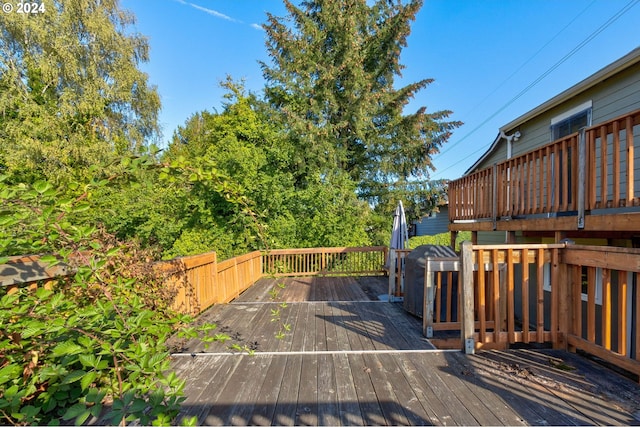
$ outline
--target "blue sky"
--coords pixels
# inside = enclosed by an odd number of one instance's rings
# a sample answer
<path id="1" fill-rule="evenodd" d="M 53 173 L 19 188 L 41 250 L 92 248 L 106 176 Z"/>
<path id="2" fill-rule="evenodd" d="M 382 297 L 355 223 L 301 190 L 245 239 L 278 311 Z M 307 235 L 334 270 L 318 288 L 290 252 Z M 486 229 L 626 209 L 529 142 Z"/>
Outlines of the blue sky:
<path id="1" fill-rule="evenodd" d="M 406 67 L 397 86 L 427 78 L 436 80 L 413 99 L 407 113 L 426 105 L 428 111 L 453 110 L 451 118 L 465 123 L 433 159 L 436 171 L 429 175 L 435 179 L 459 177 L 492 143 L 500 127 L 604 67 L 640 45 L 640 0 L 426 0 L 412 27 L 412 32 L 401 55 L 401 62 Z M 269 62 L 265 47 L 265 34 L 260 25 L 266 21 L 266 12 L 283 17 L 286 10 L 280 0 L 121 0 L 121 7 L 134 13 L 138 19 L 134 29 L 150 38 L 151 60 L 141 67 L 149 74 L 150 82 L 158 87 L 163 107 L 160 117 L 164 142 L 169 141 L 174 130 L 194 113 L 202 110 L 221 111 L 223 90 L 218 85 L 228 74 L 235 80 L 244 79 L 247 90 L 261 92 L 264 83 L 258 61 Z M 537 81 L 527 92 L 522 91 Z"/>

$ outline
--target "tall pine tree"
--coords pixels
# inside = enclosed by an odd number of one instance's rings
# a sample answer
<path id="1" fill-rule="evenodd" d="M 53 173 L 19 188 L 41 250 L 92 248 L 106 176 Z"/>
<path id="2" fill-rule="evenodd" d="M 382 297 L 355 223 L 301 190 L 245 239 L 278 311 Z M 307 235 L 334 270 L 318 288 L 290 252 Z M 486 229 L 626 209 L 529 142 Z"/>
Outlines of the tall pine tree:
<path id="1" fill-rule="evenodd" d="M 358 185 L 361 196 L 380 198 L 380 188 L 390 188 L 381 184 L 427 176 L 432 167 L 431 158 L 460 123 L 447 120 L 451 111 L 440 111 L 428 113 L 425 106 L 410 114 L 405 114 L 405 108 L 414 95 L 433 81 L 427 78 L 400 88 L 395 88 L 395 78 L 401 76 L 400 54 L 410 32 L 410 26 L 422 4 L 422 0 L 414 0 L 404 4 L 399 0 L 326 0 L 304 1 L 298 7 L 287 0 L 283 0 L 289 14 L 285 17 L 277 17 L 270 14 L 264 27 L 267 33 L 267 48 L 272 64 L 261 63 L 266 81 L 266 99 L 284 121 L 303 158 L 300 174 L 319 169 L 324 174 L 344 170 Z"/>

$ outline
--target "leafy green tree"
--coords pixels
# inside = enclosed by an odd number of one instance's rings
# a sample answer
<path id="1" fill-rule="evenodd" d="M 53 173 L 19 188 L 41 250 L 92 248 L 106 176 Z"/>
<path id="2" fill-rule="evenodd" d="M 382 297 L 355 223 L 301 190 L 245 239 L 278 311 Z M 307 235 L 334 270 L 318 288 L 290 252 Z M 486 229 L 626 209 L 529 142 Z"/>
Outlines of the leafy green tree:
<path id="1" fill-rule="evenodd" d="M 412 97 L 431 83 L 429 78 L 395 89 L 395 78 L 401 75 L 400 53 L 410 32 L 410 25 L 422 4 L 420 0 L 409 1 L 404 5 L 402 1 L 328 0 L 302 1 L 298 8 L 290 0 L 283 0 L 289 15 L 281 18 L 269 14 L 265 29 L 267 33 L 267 49 L 273 64 L 261 63 L 266 81 L 266 99 L 279 114 L 297 148 L 297 152 L 303 159 L 301 173 L 325 172 L 338 169 L 346 172 L 357 184 L 361 197 L 367 197 L 372 188 L 379 189 L 379 184 L 427 176 L 432 167 L 431 158 L 460 123 L 447 120 L 450 111 L 427 112 L 425 106 L 410 114 L 405 114 L 405 108 Z"/>
<path id="2" fill-rule="evenodd" d="M 202 248 L 202 243 L 215 244 L 211 250 L 217 250 L 221 258 L 268 246 L 268 225 L 268 220 L 282 211 L 282 205 L 285 195 L 291 188 L 291 175 L 287 167 L 289 163 L 287 146 L 280 143 L 278 129 L 255 108 L 257 101 L 253 95 L 246 95 L 242 84 L 228 80 L 223 85 L 229 90 L 222 113 L 200 112 L 193 115 L 184 126 L 178 129 L 162 160 L 169 163 L 180 159 L 195 167 L 206 167 L 216 170 L 222 183 L 243 198 L 244 206 L 230 201 L 217 185 L 201 181 L 189 185 L 188 195 L 184 198 L 191 208 L 183 210 L 186 220 L 182 233 L 169 253 L 173 255 L 183 255 L 196 252 Z M 260 213 L 260 218 L 247 217 L 247 209 L 250 205 L 252 211 Z M 256 229 L 256 224 L 265 225 L 265 230 Z M 200 242 L 195 237 L 200 234 Z"/>
<path id="3" fill-rule="evenodd" d="M 134 22 L 134 16 L 120 9 L 116 0 L 43 0 L 44 10 L 34 14 L 9 13 L 0 15 L 0 170 L 13 176 L 12 180 L 33 182 L 42 177 L 59 180 L 63 177 L 82 173 L 90 165 L 99 163 L 113 153 L 138 152 L 144 143 L 158 133 L 157 116 L 160 104 L 156 90 L 148 84 L 147 75 L 138 68 L 140 63 L 148 60 L 148 43 L 142 35 L 132 33 L 129 26 Z"/>
<path id="4" fill-rule="evenodd" d="M 410 249 L 414 249 L 422 245 L 438 245 L 451 246 L 451 237 L 450 233 L 440 233 L 442 234 L 419 236 L 414 236 L 409 239 L 408 246 Z M 459 232 L 454 243 L 454 251 L 460 251 L 460 244 L 465 241 L 471 241 L 471 232 L 467 231 Z"/>
<path id="5" fill-rule="evenodd" d="M 258 219 L 264 229 L 258 231 L 250 224 L 256 220 L 246 216 L 244 207 L 234 204 L 214 192 L 204 183 L 199 183 L 190 190 L 188 197 L 192 208 L 182 232 L 169 254 L 178 255 L 200 251 L 204 244 L 227 256 L 255 249 L 286 247 L 362 245 L 368 243 L 366 231 L 369 207 L 357 198 L 353 181 L 346 173 L 338 170 L 323 174 L 317 171 L 305 175 L 303 183 L 299 180 L 298 155 L 287 134 L 271 119 L 273 112 L 252 94 L 245 94 L 243 86 L 228 80 L 223 84 L 229 90 L 222 113 L 201 112 L 194 115 L 183 127 L 179 128 L 163 160 L 183 158 L 191 165 L 210 165 L 220 172 L 223 179 L 244 197 L 248 206 L 260 215 Z M 256 239 L 255 235 L 261 235 L 264 239 Z"/>
<path id="6" fill-rule="evenodd" d="M 270 234 L 275 247 L 286 248 L 301 247 L 365 246 L 372 243 L 368 233 L 371 211 L 368 205 L 357 198 L 353 181 L 344 172 L 338 171 L 333 174 L 308 176 L 305 187 L 289 192 L 283 206 L 283 211 L 268 221 Z"/>
<path id="7" fill-rule="evenodd" d="M 409 223 L 413 221 L 418 220 L 425 214 L 431 212 L 447 200 L 447 180 L 417 180 L 411 181 L 399 180 L 394 183 L 376 183 L 369 188 L 367 195 L 367 200 L 373 201 L 375 206 L 375 212 L 380 215 L 391 218 L 397 206 L 399 199 L 403 202 L 406 218 Z"/>

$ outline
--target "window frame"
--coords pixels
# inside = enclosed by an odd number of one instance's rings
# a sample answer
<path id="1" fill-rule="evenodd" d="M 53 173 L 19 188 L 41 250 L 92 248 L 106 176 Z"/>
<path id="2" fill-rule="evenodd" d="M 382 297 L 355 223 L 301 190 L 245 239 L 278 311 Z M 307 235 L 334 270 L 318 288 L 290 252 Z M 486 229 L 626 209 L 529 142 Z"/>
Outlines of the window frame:
<path id="1" fill-rule="evenodd" d="M 590 127 L 592 124 L 592 115 L 593 104 L 591 99 L 558 115 L 552 118 L 550 122 L 550 136 L 551 142 L 561 138 L 566 135 L 559 136 L 555 136 L 556 130 L 564 123 L 581 115 L 585 113 L 587 114 L 587 122 L 586 127 Z"/>
<path id="2" fill-rule="evenodd" d="M 603 290 L 602 283 L 603 276 L 601 267 L 596 267 L 595 278 L 596 278 L 595 295 L 595 301 L 596 305 L 602 305 L 602 294 Z M 544 272 L 543 271 L 544 276 L 543 287 L 544 291 L 551 292 L 551 264 L 546 262 L 543 266 Z M 581 300 L 585 302 L 589 299 L 587 293 L 581 293 Z"/>

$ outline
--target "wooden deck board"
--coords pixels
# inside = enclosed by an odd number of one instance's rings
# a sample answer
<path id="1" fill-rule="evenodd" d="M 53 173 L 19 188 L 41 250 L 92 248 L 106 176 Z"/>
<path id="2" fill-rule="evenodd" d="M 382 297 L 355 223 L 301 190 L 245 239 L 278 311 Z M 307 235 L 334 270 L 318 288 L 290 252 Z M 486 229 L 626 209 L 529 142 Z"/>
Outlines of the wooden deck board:
<path id="1" fill-rule="evenodd" d="M 276 405 L 275 414 L 273 421 L 273 425 L 294 425 L 296 418 L 296 410 L 301 379 L 302 357 L 286 356 L 278 356 L 286 359 L 286 366 L 282 380 L 282 384 Z"/>
<path id="2" fill-rule="evenodd" d="M 348 360 L 347 354 L 332 354 L 332 361 L 336 377 L 336 386 L 339 410 L 339 415 L 340 425 L 355 425 L 360 426 L 365 425 L 361 410 L 359 405 L 352 372 Z"/>
<path id="3" fill-rule="evenodd" d="M 318 395 L 320 391 L 318 388 L 318 362 L 316 354 L 302 356 L 302 361 L 299 391 L 297 400 L 295 425 L 318 425 Z"/>
<path id="4" fill-rule="evenodd" d="M 187 343 L 180 353 L 174 355 L 174 368 L 181 377 L 187 379 L 182 417 L 197 415 L 201 424 L 222 425 L 423 425 L 640 424 L 640 386 L 575 354 L 546 350 L 488 351 L 469 356 L 459 352 L 433 351 L 431 345 L 421 334 L 421 321 L 403 311 L 400 304 L 371 301 L 387 284 L 380 278 L 324 278 L 277 279 L 286 283 L 277 299 L 289 304 L 282 312 L 281 322 L 291 324 L 291 331 L 281 340 L 274 339 L 279 322 L 272 322 L 271 310 L 279 304 L 270 300 L 269 291 L 275 287 L 275 280 L 262 280 L 232 303 L 213 307 L 200 319 L 217 322 L 221 329 L 246 344 L 255 342 L 256 356 L 229 353 L 228 344 L 215 343 L 208 350 L 195 341 Z M 553 366 L 560 363 L 572 366 L 572 371 L 562 371 Z"/>
<path id="5" fill-rule="evenodd" d="M 268 370 L 265 374 L 265 378 L 256 399 L 255 406 L 252 413 L 248 416 L 249 422 L 246 424 L 253 425 L 270 425 L 274 417 L 279 395 L 282 388 L 284 375 L 287 364 L 287 357 L 281 357 L 279 358 L 270 358 L 271 362 Z"/>
<path id="6" fill-rule="evenodd" d="M 338 401 L 336 376 L 332 356 L 328 354 L 319 354 L 318 357 L 318 412 L 318 425 L 340 425 L 340 410 Z"/>

